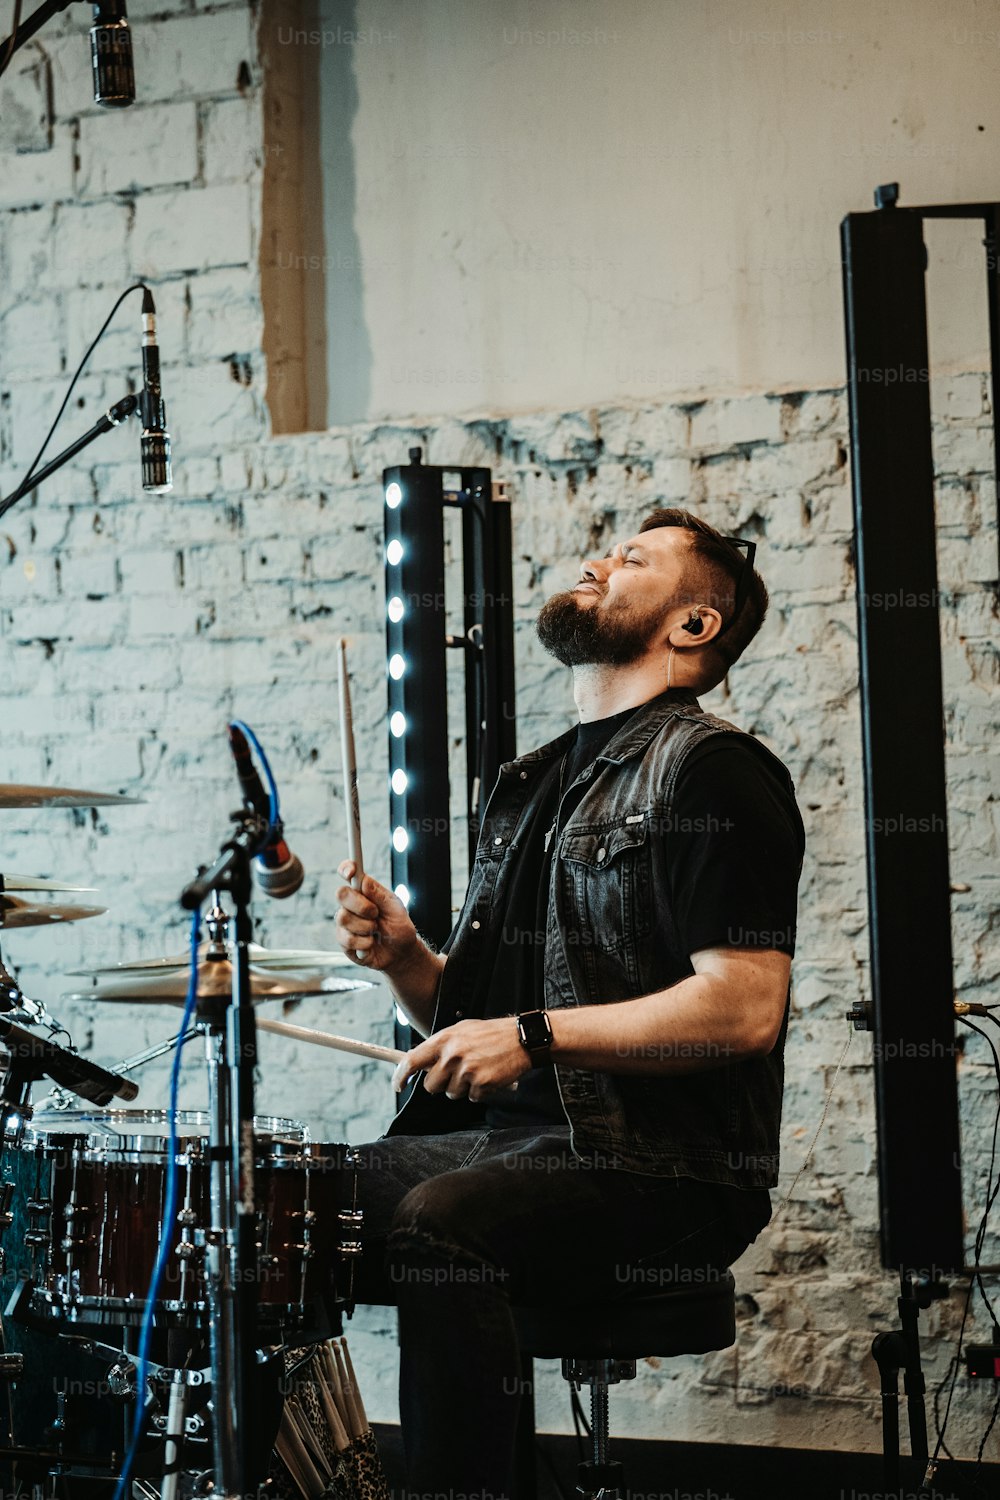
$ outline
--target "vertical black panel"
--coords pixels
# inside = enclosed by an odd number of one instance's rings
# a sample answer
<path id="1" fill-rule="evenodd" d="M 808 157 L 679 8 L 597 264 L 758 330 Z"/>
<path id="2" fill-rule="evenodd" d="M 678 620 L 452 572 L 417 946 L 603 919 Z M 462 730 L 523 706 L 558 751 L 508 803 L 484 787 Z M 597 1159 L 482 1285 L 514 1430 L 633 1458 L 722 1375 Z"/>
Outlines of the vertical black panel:
<path id="1" fill-rule="evenodd" d="M 926 259 L 920 213 L 889 209 L 850 216 L 841 223 L 852 451 L 872 986 L 875 1015 L 875 1052 L 882 1264 L 951 1272 L 963 1265 L 945 764 L 925 296 Z"/>
<path id="2" fill-rule="evenodd" d="M 994 462 L 997 473 L 996 500 L 998 515 L 998 548 L 1000 548 L 1000 205 L 992 204 L 984 212 L 984 217 L 989 330 L 991 357 L 991 396 L 994 442 Z M 1000 592 L 1000 565 L 998 565 L 998 592 Z"/>
<path id="3" fill-rule="evenodd" d="M 467 497 L 463 513 L 464 621 L 466 636 L 478 648 L 468 654 L 470 689 L 467 695 L 467 722 L 470 861 L 474 854 L 481 819 L 501 764 L 516 754 L 516 721 L 514 683 L 512 548 L 510 502 L 505 498 L 494 499 L 490 470 L 484 469 L 462 470 L 463 489 Z"/>

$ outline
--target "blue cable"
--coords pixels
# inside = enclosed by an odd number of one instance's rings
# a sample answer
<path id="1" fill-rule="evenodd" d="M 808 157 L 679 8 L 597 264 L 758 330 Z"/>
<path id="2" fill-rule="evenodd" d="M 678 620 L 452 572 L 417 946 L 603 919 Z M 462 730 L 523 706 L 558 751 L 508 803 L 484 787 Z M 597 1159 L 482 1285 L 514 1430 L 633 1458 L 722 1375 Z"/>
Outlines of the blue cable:
<path id="1" fill-rule="evenodd" d="M 168 1256 L 177 1206 L 177 1121 L 182 1043 L 179 1039 L 173 1061 L 170 1087 L 168 1157 L 164 1206 L 164 1229 L 149 1286 L 136 1359 L 136 1410 L 129 1446 L 114 1494 L 114 1500 L 126 1500 L 126 1493 L 144 1424 L 146 1373 L 149 1346 L 156 1303 Z M 259 758 L 268 784 L 269 824 L 272 829 L 280 820 L 280 807 L 277 786 L 266 755 L 256 735 L 243 720 L 234 720 L 231 724 L 245 735 Z M 198 960 L 200 912 L 192 912 L 190 940 L 191 960 L 189 986 L 179 1033 L 180 1039 L 189 1028 L 197 996 Z"/>
<path id="2" fill-rule="evenodd" d="M 147 1295 L 136 1358 L 136 1404 L 133 1428 L 128 1449 L 114 1495 L 114 1500 L 125 1500 L 133 1466 L 144 1426 L 146 1375 L 149 1345 L 156 1303 L 170 1248 L 177 1206 L 177 1124 L 180 1072 L 183 1044 L 181 1040 L 189 1028 L 197 996 L 198 958 L 200 911 L 192 913 L 190 941 L 191 961 L 189 986 L 172 1065 L 170 1088 L 168 1155 L 163 1220 L 164 1228 Z"/>
<path id="3" fill-rule="evenodd" d="M 279 797 L 276 782 L 270 767 L 266 754 L 252 729 L 243 720 L 233 720 L 230 726 L 241 731 L 253 747 L 262 765 L 268 785 L 269 807 L 269 823 L 272 830 L 280 819 Z"/>

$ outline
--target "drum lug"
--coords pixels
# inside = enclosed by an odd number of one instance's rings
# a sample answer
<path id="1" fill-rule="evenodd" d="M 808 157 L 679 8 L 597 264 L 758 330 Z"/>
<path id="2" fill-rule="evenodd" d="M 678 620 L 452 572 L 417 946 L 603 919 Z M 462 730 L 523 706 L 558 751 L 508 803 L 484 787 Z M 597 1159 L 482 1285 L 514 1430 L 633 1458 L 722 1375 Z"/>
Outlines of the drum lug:
<path id="1" fill-rule="evenodd" d="M 363 1224 L 364 1215 L 363 1210 L 357 1209 L 350 1210 L 341 1210 L 338 1214 L 338 1222 L 342 1229 L 360 1229 Z"/>
<path id="2" fill-rule="evenodd" d="M 360 1256 L 363 1252 L 363 1247 L 361 1241 L 357 1240 L 342 1240 L 339 1245 L 339 1252 L 342 1257 L 352 1258 Z"/>
<path id="3" fill-rule="evenodd" d="M 15 1380 L 23 1373 L 24 1365 L 24 1354 L 5 1354 L 0 1356 L 0 1381 L 8 1381 Z"/>

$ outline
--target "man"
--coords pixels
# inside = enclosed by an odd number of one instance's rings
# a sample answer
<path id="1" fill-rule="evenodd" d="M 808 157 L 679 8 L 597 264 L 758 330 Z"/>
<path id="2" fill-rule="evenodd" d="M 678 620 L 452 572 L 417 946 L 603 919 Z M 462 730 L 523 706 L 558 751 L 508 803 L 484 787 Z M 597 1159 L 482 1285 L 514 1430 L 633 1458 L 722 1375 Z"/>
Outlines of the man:
<path id="1" fill-rule="evenodd" d="M 430 951 L 394 894 L 366 874 L 361 892 L 340 888 L 337 939 L 353 960 L 381 971 L 423 1040 L 399 1066 L 395 1084 L 418 1083 L 383 1138 L 362 1148 L 366 1237 L 360 1297 L 399 1302 L 401 1418 L 412 1486 L 508 1494 L 520 1368 L 511 1305 L 560 1297 L 570 1304 L 639 1284 L 722 1269 L 738 1257 L 768 1221 L 777 1164 L 790 969 L 804 837 L 790 777 L 780 761 L 749 735 L 700 709 L 696 696 L 719 683 L 763 623 L 769 598 L 751 557 L 686 510 L 658 510 L 644 520 L 638 536 L 585 563 L 578 584 L 546 602 L 536 624 L 543 646 L 573 670 L 578 727 L 502 768 L 488 805 L 464 908 L 443 952 Z"/>

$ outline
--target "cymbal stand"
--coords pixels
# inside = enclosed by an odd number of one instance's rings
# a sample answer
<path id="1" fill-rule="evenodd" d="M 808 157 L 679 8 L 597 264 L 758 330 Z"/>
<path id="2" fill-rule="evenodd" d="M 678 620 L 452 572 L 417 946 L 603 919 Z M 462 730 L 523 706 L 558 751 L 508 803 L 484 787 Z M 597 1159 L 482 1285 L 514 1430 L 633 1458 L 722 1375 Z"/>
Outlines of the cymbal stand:
<path id="1" fill-rule="evenodd" d="M 113 1071 L 119 1074 L 129 1074 L 149 1062 L 174 1050 L 178 1045 L 182 1045 L 200 1035 L 201 1031 L 198 1026 L 193 1026 L 182 1034 L 175 1034 L 165 1040 L 150 1047 L 141 1052 L 114 1065 Z M 73 1105 L 74 1096 L 68 1091 L 56 1086 L 35 1107 L 36 1112 L 67 1110 Z M 0 986 L 2 986 L 2 975 L 0 975 Z"/>
<path id="2" fill-rule="evenodd" d="M 223 846 L 215 862 L 183 890 L 180 903 L 188 912 L 200 909 L 211 896 L 213 905 L 207 921 L 213 941 L 219 942 L 226 926 L 233 959 L 233 995 L 197 997 L 198 1027 L 205 1033 L 210 1115 L 210 1228 L 204 1232 L 210 1319 L 215 1494 L 219 1500 L 241 1500 L 248 1494 L 255 1429 L 254 1394 L 257 1306 L 257 1270 L 253 1133 L 256 1036 L 249 972 L 251 861 L 267 842 L 268 821 L 246 807 L 232 816 L 238 830 Z M 221 905 L 224 893 L 230 896 L 234 910 L 229 916 Z"/>

